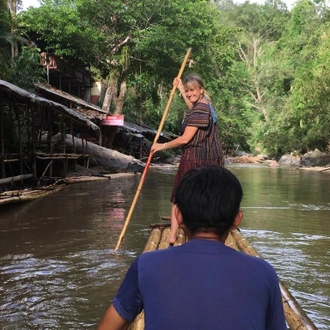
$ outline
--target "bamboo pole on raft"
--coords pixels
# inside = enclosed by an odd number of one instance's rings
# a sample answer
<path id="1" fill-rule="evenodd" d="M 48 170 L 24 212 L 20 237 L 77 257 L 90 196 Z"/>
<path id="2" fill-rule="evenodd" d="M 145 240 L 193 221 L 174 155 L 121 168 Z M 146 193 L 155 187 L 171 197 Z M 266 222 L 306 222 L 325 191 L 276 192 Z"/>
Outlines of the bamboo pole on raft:
<path id="1" fill-rule="evenodd" d="M 149 153 L 148 159 L 145 166 L 134 198 L 129 211 L 122 230 L 114 250 L 117 251 L 119 248 L 122 240 L 127 228 L 133 212 L 135 206 L 140 193 L 148 171 L 151 161 L 153 154 Z M 172 90 L 170 94 L 169 99 L 166 106 L 154 140 L 154 143 L 157 142 L 164 125 L 165 120 L 177 86 L 173 86 Z M 177 78 L 181 78 L 183 72 L 190 55 L 192 49 L 188 48 L 187 52 L 183 61 L 179 72 Z"/>
<path id="2" fill-rule="evenodd" d="M 316 326 L 313 323 L 308 317 L 283 283 L 279 281 L 280 290 L 281 290 L 283 304 L 286 321 L 288 324 L 291 330 L 317 330 Z M 259 254 L 255 249 L 240 232 L 240 231 L 236 229 L 231 231 L 231 233 L 235 240 L 240 250 L 250 255 L 261 258 Z"/>

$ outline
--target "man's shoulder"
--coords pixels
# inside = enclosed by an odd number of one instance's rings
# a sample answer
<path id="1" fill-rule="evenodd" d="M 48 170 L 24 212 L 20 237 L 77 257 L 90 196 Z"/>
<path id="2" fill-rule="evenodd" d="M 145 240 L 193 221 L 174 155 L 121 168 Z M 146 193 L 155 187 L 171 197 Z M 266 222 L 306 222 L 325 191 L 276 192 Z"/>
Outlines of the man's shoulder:
<path id="1" fill-rule="evenodd" d="M 194 254 L 194 251 L 191 242 L 187 242 L 182 244 L 178 246 L 171 246 L 167 248 L 158 250 L 143 252 L 139 257 L 140 262 L 146 262 L 148 263 L 154 260 L 162 261 L 163 260 L 175 258 L 187 257 L 187 253 L 190 254 Z"/>
<path id="2" fill-rule="evenodd" d="M 150 251 L 143 252 L 139 257 L 139 259 L 144 259 L 148 260 L 149 259 L 167 257 L 165 256 L 171 255 L 176 247 L 169 247 L 167 248 L 158 250 Z"/>
<path id="3" fill-rule="evenodd" d="M 261 273 L 265 274 L 267 276 L 273 276 L 277 277 L 276 272 L 272 265 L 267 261 L 259 257 L 255 256 L 248 255 L 244 252 L 240 252 L 239 255 L 242 266 L 248 268 L 253 269 L 257 272 L 258 271 Z"/>
<path id="4" fill-rule="evenodd" d="M 214 244 L 214 242 L 200 242 L 197 240 L 192 240 L 179 246 L 171 247 L 164 249 L 145 252 L 138 257 L 140 263 L 150 263 L 154 261 L 161 262 L 169 259 L 192 258 L 196 258 L 206 255 L 217 255 L 221 260 L 224 256 L 237 264 L 245 265 L 242 267 L 252 267 L 263 268 L 268 271 L 274 271 L 273 267 L 268 262 L 261 258 L 249 255 L 241 251 L 238 251 L 222 244 Z"/>

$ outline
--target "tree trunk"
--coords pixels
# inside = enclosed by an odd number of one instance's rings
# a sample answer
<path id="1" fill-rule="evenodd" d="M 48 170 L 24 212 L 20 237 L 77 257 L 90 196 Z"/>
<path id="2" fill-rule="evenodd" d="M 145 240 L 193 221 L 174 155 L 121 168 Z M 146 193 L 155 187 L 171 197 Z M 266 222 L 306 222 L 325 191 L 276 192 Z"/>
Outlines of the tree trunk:
<path id="1" fill-rule="evenodd" d="M 117 97 L 117 92 L 118 78 L 116 73 L 112 72 L 110 74 L 108 83 L 103 102 L 102 109 L 107 111 L 110 112 L 111 110 L 111 105 L 113 101 L 116 105 Z"/>
<path id="2" fill-rule="evenodd" d="M 266 121 L 268 120 L 268 113 L 266 109 L 264 100 L 264 96 L 259 85 L 259 75 L 260 77 L 259 69 L 261 58 L 263 52 L 263 48 L 268 46 L 263 43 L 265 35 L 259 37 L 255 36 L 252 36 L 252 40 L 246 40 L 246 47 L 240 46 L 238 49 L 238 53 L 243 63 L 245 63 L 247 70 L 251 77 L 250 83 L 246 84 L 247 91 L 253 99 L 254 103 L 247 102 L 248 105 L 256 109 L 262 113 Z"/>
<path id="3" fill-rule="evenodd" d="M 104 97 L 104 98 L 102 106 L 102 110 L 109 111 L 112 99 L 111 91 L 110 80 L 108 83 Z"/>
<path id="4" fill-rule="evenodd" d="M 125 100 L 127 88 L 127 76 L 126 72 L 125 72 L 122 77 L 122 81 L 120 85 L 120 89 L 118 97 L 116 102 L 115 113 L 116 114 L 120 114 L 122 113 L 123 105 Z"/>
<path id="5" fill-rule="evenodd" d="M 144 168 L 145 164 L 132 156 L 123 154 L 115 150 L 105 148 L 90 142 L 87 145 L 86 150 L 84 150 L 84 141 L 79 138 L 73 137 L 68 134 L 65 137 L 65 143 L 68 151 L 73 151 L 73 140 L 76 149 L 76 153 L 81 154 L 87 153 L 90 157 L 90 168 L 96 167 L 103 172 L 115 173 L 122 172 L 142 172 Z M 61 135 L 59 134 L 53 137 L 54 144 L 57 145 L 61 142 Z"/>
<path id="6" fill-rule="evenodd" d="M 10 0 L 10 8 L 11 14 L 14 19 L 16 19 L 17 11 L 17 2 L 16 0 L 12 0 L 11 2 Z M 12 59 L 16 58 L 18 55 L 18 49 L 16 45 L 11 45 L 11 55 Z M 12 27 L 11 32 L 13 35 L 14 33 L 13 28 Z"/>

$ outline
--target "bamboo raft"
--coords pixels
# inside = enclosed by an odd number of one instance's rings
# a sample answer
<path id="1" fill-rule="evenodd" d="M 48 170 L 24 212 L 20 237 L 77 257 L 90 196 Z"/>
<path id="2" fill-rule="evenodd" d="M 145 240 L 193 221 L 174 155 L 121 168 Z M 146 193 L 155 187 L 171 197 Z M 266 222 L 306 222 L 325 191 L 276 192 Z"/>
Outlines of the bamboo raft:
<path id="1" fill-rule="evenodd" d="M 40 198 L 61 190 L 65 185 L 52 185 L 45 187 L 36 189 L 20 190 L 13 190 L 1 193 L 0 194 L 0 206 L 6 204 L 25 202 L 26 202 Z"/>
<path id="2" fill-rule="evenodd" d="M 317 330 L 317 328 L 309 318 L 283 283 L 279 280 L 285 316 L 287 324 L 291 330 Z M 170 224 L 166 223 L 159 223 L 157 224 L 152 224 L 150 234 L 143 250 L 145 252 L 153 251 L 159 249 L 164 249 L 168 247 L 168 240 L 170 232 Z M 252 245 L 243 236 L 239 230 L 237 229 L 231 231 L 225 243 L 227 246 L 243 252 L 250 255 L 261 258 L 261 257 Z M 130 325 L 129 330 L 144 330 L 144 312 L 142 311 L 136 318 L 134 322 Z M 179 227 L 178 236 L 175 245 L 179 245 L 186 242 L 187 238 L 183 230 Z M 168 220 L 167 216 L 162 219 Z"/>

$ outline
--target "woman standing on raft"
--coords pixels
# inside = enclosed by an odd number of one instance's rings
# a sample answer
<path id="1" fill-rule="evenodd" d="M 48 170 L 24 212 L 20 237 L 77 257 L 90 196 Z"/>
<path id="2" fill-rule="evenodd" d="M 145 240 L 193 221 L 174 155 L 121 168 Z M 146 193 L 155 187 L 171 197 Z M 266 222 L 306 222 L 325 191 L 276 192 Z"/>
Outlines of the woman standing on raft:
<path id="1" fill-rule="evenodd" d="M 176 235 L 178 227 L 174 212 L 174 207 L 175 203 L 174 198 L 176 188 L 182 177 L 187 171 L 193 168 L 215 164 L 223 166 L 224 162 L 221 143 L 218 130 L 216 125 L 217 117 L 211 103 L 210 97 L 205 90 L 202 79 L 198 75 L 192 74 L 186 77 L 183 82 L 178 78 L 174 79 L 173 85 L 176 85 L 183 97 L 190 111 L 185 117 L 182 126 L 182 134 L 177 138 L 167 143 L 161 144 L 155 142 L 151 148 L 152 153 L 166 149 L 176 148 L 182 146 L 183 150 L 178 170 L 175 179 L 171 197 L 172 206 L 171 213 L 171 218 L 170 245 L 174 245 L 176 239 Z"/>

